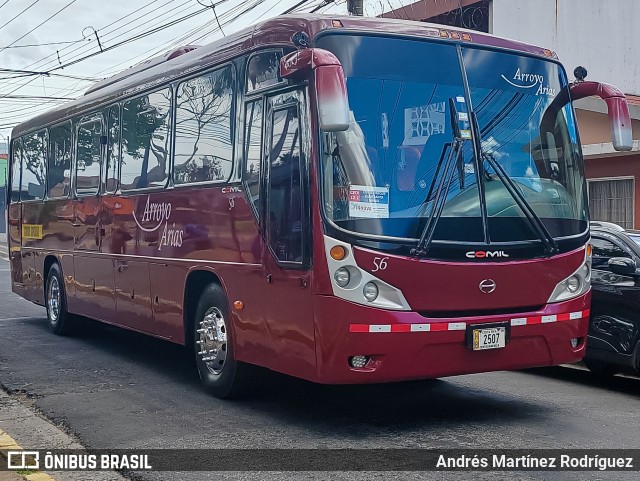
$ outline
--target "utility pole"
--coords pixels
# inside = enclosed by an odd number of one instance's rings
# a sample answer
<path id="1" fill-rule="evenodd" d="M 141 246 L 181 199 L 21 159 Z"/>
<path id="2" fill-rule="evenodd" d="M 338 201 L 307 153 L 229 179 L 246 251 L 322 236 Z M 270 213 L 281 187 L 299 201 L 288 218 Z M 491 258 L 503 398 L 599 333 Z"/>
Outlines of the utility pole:
<path id="1" fill-rule="evenodd" d="M 362 16 L 363 16 L 363 0 L 348 0 L 347 3 L 348 11 L 351 15 Z"/>

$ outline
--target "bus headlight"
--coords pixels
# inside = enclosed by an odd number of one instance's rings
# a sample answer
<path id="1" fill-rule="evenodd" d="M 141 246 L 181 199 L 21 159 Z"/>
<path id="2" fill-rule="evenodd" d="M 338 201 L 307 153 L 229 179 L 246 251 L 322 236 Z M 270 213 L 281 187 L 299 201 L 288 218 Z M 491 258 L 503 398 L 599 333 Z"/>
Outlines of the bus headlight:
<path id="1" fill-rule="evenodd" d="M 334 276 L 337 285 L 341 287 L 346 287 L 349 283 L 350 279 L 350 275 L 349 270 L 344 267 L 342 267 L 335 271 Z"/>
<path id="2" fill-rule="evenodd" d="M 581 283 L 580 279 L 578 276 L 574 275 L 570 277 L 569 278 L 566 283 L 566 287 L 569 292 L 573 293 L 577 292 L 580 287 Z"/>
<path id="3" fill-rule="evenodd" d="M 372 302 L 378 297 L 379 291 L 379 290 L 375 283 L 371 282 L 367 282 L 364 286 L 363 290 L 363 294 L 367 301 Z"/>
<path id="4" fill-rule="evenodd" d="M 409 311 L 411 308 L 400 289 L 395 287 L 371 272 L 358 266 L 354 249 L 349 245 L 325 235 L 325 252 L 330 275 L 332 275 L 331 286 L 334 296 L 358 304 L 383 309 Z M 382 270 L 378 265 L 378 270 Z"/>
<path id="5" fill-rule="evenodd" d="M 548 303 L 560 302 L 574 298 L 584 294 L 590 289 L 591 275 L 591 258 L 588 249 L 585 254 L 585 259 L 583 263 L 575 272 L 559 283 L 558 283 L 550 297 Z"/>

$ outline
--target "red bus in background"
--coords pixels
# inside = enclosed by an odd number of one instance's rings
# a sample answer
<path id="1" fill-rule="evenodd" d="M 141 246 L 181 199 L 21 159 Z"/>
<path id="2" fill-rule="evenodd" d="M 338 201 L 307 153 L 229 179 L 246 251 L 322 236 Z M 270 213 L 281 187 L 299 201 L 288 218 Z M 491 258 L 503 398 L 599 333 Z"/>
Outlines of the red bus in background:
<path id="1" fill-rule="evenodd" d="M 271 19 L 204 47 L 185 47 L 94 85 L 83 97 L 16 127 L 12 132 L 8 238 L 14 292 L 47 308 L 49 328 L 58 335 L 70 330 L 77 314 L 182 344 L 193 350 L 204 388 L 220 397 L 233 396 L 246 384 L 246 364 L 253 364 L 321 383 L 374 383 L 575 362 L 584 356 L 590 297 L 589 225 L 582 155 L 571 100 L 588 95 L 600 95 L 608 104 L 616 149 L 631 148 L 630 122 L 625 97 L 613 87 L 593 82 L 571 82 L 552 51 L 475 32 L 451 30 L 428 24 L 382 19 L 292 15 Z"/>

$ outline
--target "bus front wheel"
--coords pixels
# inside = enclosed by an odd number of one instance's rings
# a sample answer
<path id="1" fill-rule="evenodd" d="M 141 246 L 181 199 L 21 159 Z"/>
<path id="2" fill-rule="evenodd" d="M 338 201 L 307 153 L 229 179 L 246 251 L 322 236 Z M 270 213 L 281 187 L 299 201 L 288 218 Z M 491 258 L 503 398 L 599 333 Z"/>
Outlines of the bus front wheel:
<path id="1" fill-rule="evenodd" d="M 228 303 L 223 289 L 218 284 L 210 284 L 204 290 L 199 300 L 195 315 L 193 331 L 193 344 L 196 362 L 200 378 L 206 391 L 219 398 L 229 398 L 238 396 L 243 390 L 245 384 L 243 371 L 246 366 L 236 360 L 233 347 L 232 331 L 230 327 L 231 321 L 229 315 Z"/>
<path id="2" fill-rule="evenodd" d="M 71 316 L 67 311 L 65 289 L 62 274 L 59 265 L 55 262 L 49 270 L 47 277 L 46 290 L 46 297 L 45 301 L 49 330 L 57 335 L 63 335 L 68 334 L 71 329 Z"/>

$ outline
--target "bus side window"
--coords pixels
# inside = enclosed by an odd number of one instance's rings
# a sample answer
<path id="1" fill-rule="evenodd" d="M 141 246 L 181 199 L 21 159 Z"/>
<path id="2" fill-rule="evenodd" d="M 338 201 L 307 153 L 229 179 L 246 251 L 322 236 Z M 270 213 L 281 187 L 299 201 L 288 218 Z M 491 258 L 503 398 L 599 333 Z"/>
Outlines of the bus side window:
<path id="1" fill-rule="evenodd" d="M 105 193 L 113 193 L 117 190 L 118 184 L 120 156 L 120 115 L 119 106 L 116 105 L 109 108 L 107 115 L 107 139 L 105 175 Z"/>
<path id="2" fill-rule="evenodd" d="M 256 213 L 260 218 L 260 211 L 258 203 L 259 199 L 262 143 L 263 113 L 263 102 L 261 97 L 260 99 L 247 103 L 245 109 L 245 135 L 244 146 L 245 168 L 245 178 L 248 189 L 247 191 Z"/>
<path id="3" fill-rule="evenodd" d="M 124 103 L 122 115 L 122 158 L 120 178 L 121 189 L 124 191 L 157 187 L 163 187 L 167 184 L 169 169 L 169 158 L 170 138 L 169 131 L 172 95 L 170 89 L 164 89 L 128 101 Z"/>
<path id="4" fill-rule="evenodd" d="M 20 201 L 21 172 L 22 164 L 21 166 L 22 158 L 22 139 L 18 139 L 13 142 L 12 151 L 12 156 L 13 160 L 12 165 L 11 194 L 11 203 L 16 203 Z"/>
<path id="5" fill-rule="evenodd" d="M 226 182 L 233 172 L 233 136 L 232 121 L 235 117 L 234 86 L 235 74 L 232 66 L 227 66 L 213 72 L 194 78 L 182 83 L 178 86 L 176 98 L 176 128 L 174 174 L 175 185 L 199 182 Z"/>
<path id="6" fill-rule="evenodd" d="M 72 139 L 71 122 L 50 128 L 50 154 L 48 160 L 47 185 L 47 198 L 59 198 L 68 197 L 70 192 L 71 170 L 71 145 Z"/>
<path id="7" fill-rule="evenodd" d="M 44 198 L 46 181 L 46 157 L 48 138 L 46 129 L 26 136 L 22 138 L 23 153 L 22 158 L 21 195 L 21 200 L 40 200 Z"/>
<path id="8" fill-rule="evenodd" d="M 284 80 L 279 76 L 279 63 L 283 53 L 279 51 L 270 51 L 268 52 L 260 52 L 250 57 L 247 67 L 246 92 L 250 93 L 267 88 L 273 87 Z"/>
<path id="9" fill-rule="evenodd" d="M 278 260 L 282 262 L 303 263 L 303 210 L 304 206 L 301 163 L 300 132 L 299 114 L 297 104 L 273 111 L 271 122 L 272 134 L 269 157 L 268 194 L 267 198 L 268 206 L 268 226 L 267 233 L 269 245 Z"/>
<path id="10" fill-rule="evenodd" d="M 76 193 L 82 195 L 89 195 L 98 193 L 100 185 L 101 163 L 101 145 L 102 125 L 101 116 L 94 116 L 83 119 L 78 127 L 76 165 Z"/>

